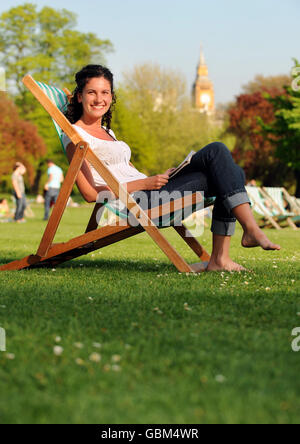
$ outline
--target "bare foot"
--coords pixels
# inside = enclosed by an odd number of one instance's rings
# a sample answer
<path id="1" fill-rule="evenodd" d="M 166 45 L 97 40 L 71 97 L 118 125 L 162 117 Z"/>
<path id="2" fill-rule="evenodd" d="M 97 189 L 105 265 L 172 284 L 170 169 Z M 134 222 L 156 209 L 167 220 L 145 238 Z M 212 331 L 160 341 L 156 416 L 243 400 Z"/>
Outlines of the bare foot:
<path id="1" fill-rule="evenodd" d="M 258 228 L 252 231 L 244 232 L 241 243 L 243 247 L 248 248 L 258 247 L 259 246 L 265 250 L 280 250 L 281 248 L 280 246 L 271 242 L 261 229 Z"/>
<path id="2" fill-rule="evenodd" d="M 244 267 L 236 263 L 229 258 L 225 260 L 216 260 L 211 258 L 211 259 L 207 267 L 206 271 L 230 271 L 228 272 L 234 271 L 236 272 L 247 271 Z"/>

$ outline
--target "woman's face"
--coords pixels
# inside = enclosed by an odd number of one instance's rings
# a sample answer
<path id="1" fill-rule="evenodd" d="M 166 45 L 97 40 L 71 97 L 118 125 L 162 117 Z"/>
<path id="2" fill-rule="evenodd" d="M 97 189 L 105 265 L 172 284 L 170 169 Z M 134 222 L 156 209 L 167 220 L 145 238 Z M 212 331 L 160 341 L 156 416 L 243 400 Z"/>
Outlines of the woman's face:
<path id="1" fill-rule="evenodd" d="M 82 93 L 78 93 L 78 102 L 82 103 L 83 109 L 83 116 L 92 120 L 102 120 L 102 118 L 110 108 L 112 102 L 112 98 L 111 85 L 109 81 L 103 77 L 96 77 L 88 80 L 87 84 L 84 88 Z"/>

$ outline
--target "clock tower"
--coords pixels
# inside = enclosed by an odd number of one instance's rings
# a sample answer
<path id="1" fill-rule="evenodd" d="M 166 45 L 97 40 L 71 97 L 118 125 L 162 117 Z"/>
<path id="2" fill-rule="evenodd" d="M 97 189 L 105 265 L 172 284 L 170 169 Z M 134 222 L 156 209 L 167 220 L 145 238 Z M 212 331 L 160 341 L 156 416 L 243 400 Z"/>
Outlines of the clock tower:
<path id="1" fill-rule="evenodd" d="M 197 70 L 197 75 L 196 80 L 193 86 L 193 103 L 196 109 L 209 115 L 213 114 L 215 110 L 214 95 L 214 87 L 212 82 L 208 76 L 208 69 L 205 60 L 202 47 L 201 45 L 200 57 L 200 61 Z"/>

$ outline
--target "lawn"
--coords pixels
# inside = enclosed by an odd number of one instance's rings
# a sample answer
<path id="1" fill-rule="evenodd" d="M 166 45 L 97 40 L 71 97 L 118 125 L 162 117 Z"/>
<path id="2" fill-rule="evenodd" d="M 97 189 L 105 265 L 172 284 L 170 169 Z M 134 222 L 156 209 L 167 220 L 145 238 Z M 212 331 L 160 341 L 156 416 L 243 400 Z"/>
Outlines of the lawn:
<path id="1" fill-rule="evenodd" d="M 0 326 L 7 331 L 7 352 L 0 352 L 0 423 L 151 423 L 300 423 L 300 354 L 291 350 L 292 330 L 300 325 L 300 287 L 299 283 L 300 235 L 288 228 L 281 231 L 268 230 L 269 237 L 283 246 L 281 252 L 265 252 L 259 249 L 247 250 L 239 247 L 241 232 L 239 228 L 232 242 L 232 257 L 252 271 L 245 273 L 205 273 L 198 275 L 180 274 L 145 233 L 63 265 L 55 270 L 38 270 L 18 272 L 0 272 Z M 41 209 L 34 208 L 36 217 L 23 225 L 0 224 L 1 264 L 36 251 L 44 226 Z M 67 209 L 57 238 L 59 242 L 82 232 L 90 212 L 89 208 Z M 197 262 L 196 258 L 171 228 L 163 231 L 189 262 Z M 210 250 L 210 233 L 207 228 L 200 241 Z"/>

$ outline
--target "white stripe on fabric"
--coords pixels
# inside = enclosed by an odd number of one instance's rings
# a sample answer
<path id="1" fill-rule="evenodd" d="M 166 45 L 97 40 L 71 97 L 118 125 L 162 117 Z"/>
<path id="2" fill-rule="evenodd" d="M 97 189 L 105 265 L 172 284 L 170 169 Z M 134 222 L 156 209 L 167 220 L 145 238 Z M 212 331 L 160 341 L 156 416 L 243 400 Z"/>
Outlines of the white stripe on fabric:
<path id="1" fill-rule="evenodd" d="M 38 85 L 51 101 L 51 102 L 55 104 L 60 111 L 64 113 L 67 107 L 68 101 L 66 94 L 61 90 L 55 87 L 47 85 L 47 84 L 41 82 L 37 82 Z M 53 122 L 61 142 L 62 144 L 62 140 L 61 140 L 63 132 L 58 124 L 52 119 Z"/>

